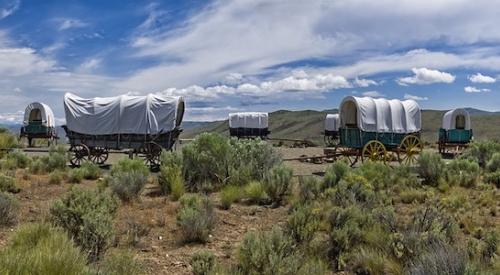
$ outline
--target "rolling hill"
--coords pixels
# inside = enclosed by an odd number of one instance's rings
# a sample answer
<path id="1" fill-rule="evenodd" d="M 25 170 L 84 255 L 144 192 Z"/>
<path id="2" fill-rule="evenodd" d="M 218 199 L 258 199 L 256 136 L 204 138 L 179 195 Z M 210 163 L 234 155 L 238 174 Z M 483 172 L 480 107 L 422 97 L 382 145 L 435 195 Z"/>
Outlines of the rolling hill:
<path id="1" fill-rule="evenodd" d="M 336 110 L 315 111 L 311 110 L 297 111 L 292 111 L 280 110 L 275 112 L 270 113 L 269 124 L 269 128 L 271 132 L 270 137 L 278 138 L 301 139 L 309 140 L 319 145 L 323 145 L 323 139 L 322 135 L 324 119 L 327 113 L 335 113 Z M 471 113 L 471 117 L 475 139 L 481 140 L 488 139 L 496 139 L 500 140 L 500 112 L 489 112 L 470 108 L 467 110 Z M 441 124 L 441 120 L 445 111 L 435 110 L 422 110 L 423 140 L 430 143 L 435 143 L 437 139 L 437 131 Z M 180 138 L 193 138 L 198 134 L 204 132 L 216 132 L 224 135 L 228 135 L 228 122 L 226 120 L 205 123 L 198 127 L 187 129 L 186 128 Z"/>

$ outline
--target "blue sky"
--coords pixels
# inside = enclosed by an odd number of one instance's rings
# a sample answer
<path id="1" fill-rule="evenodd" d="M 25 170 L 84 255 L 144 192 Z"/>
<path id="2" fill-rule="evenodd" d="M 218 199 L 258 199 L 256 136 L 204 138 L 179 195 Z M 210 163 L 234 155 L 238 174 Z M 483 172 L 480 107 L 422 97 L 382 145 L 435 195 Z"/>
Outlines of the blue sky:
<path id="1" fill-rule="evenodd" d="M 65 92 L 73 92 L 83 97 L 114 96 L 122 94 L 141 95 L 149 93 L 185 96 L 188 105 L 186 120 L 209 120 L 225 118 L 230 111 L 272 111 L 280 109 L 335 109 L 345 95 L 369 96 L 417 100 L 422 108 L 445 109 L 456 107 L 472 107 L 494 111 L 500 110 L 499 80 L 500 68 L 500 5 L 497 1 L 435 0 L 370 0 L 274 0 L 203 1 L 199 0 L 169 1 L 75 1 L 0 0 L 0 121 L 20 121 L 25 106 L 33 101 L 41 101 L 51 105 L 59 121 L 64 122 L 62 99 Z"/>

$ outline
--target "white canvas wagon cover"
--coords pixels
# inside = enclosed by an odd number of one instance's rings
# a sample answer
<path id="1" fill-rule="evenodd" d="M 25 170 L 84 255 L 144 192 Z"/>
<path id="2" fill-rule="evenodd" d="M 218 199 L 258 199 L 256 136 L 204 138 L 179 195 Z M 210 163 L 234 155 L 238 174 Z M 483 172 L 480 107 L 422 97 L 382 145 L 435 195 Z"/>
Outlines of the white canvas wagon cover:
<path id="1" fill-rule="evenodd" d="M 339 114 L 327 114 L 326 118 L 325 119 L 325 130 L 328 131 L 338 131 L 340 125 L 340 121 Z"/>
<path id="2" fill-rule="evenodd" d="M 363 131 L 369 132 L 390 133 L 411 133 L 421 131 L 421 111 L 417 102 L 413 100 L 405 100 L 403 101 L 395 99 L 390 100 L 381 98 L 360 97 L 348 96 L 342 100 L 340 107 L 340 117 L 341 127 L 352 126 L 354 125 Z"/>
<path id="3" fill-rule="evenodd" d="M 160 95 L 149 94 L 145 96 L 131 96 L 125 95 L 114 97 L 84 99 L 70 93 L 66 93 L 64 97 L 64 103 L 67 128 L 78 133 L 93 135 L 122 134 L 156 134 L 162 132 L 168 132 L 179 126 L 182 121 L 184 110 L 184 102 L 182 97 L 158 96 Z"/>
<path id="4" fill-rule="evenodd" d="M 263 129 L 268 128 L 268 113 L 260 112 L 241 112 L 237 113 L 229 113 L 229 128 L 244 128 Z"/>
<path id="5" fill-rule="evenodd" d="M 39 122 L 41 119 L 42 125 L 43 125 L 47 127 L 55 127 L 55 121 L 53 112 L 51 108 L 47 105 L 43 103 L 39 102 L 33 102 L 28 105 L 25 110 L 23 122 L 25 126 L 29 124 L 30 121 L 38 120 Z"/>
<path id="6" fill-rule="evenodd" d="M 471 128 L 470 113 L 466 110 L 461 108 L 457 108 L 449 111 L 444 114 L 442 122 L 442 128 L 446 130 L 456 129 L 459 128 L 467 130 L 470 130 Z"/>

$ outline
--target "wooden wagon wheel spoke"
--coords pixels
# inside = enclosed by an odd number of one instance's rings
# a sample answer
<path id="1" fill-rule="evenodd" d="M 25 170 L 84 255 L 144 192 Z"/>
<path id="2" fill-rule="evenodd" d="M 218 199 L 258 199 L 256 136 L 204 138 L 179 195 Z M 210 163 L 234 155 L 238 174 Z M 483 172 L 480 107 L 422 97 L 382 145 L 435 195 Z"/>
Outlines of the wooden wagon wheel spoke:
<path id="1" fill-rule="evenodd" d="M 100 165 L 104 164 L 107 159 L 108 159 L 109 153 L 107 149 L 105 148 L 97 147 L 95 147 L 91 149 L 91 153 L 90 160 L 94 163 Z"/>
<path id="2" fill-rule="evenodd" d="M 163 148 L 158 144 L 154 142 L 149 142 L 141 149 L 144 153 L 145 163 L 152 169 L 156 169 L 160 166 L 161 154 Z"/>
<path id="3" fill-rule="evenodd" d="M 358 159 L 358 151 L 355 149 L 348 148 L 339 146 L 335 146 L 335 155 L 336 160 L 346 161 L 351 167 L 355 165 L 357 163 Z"/>
<path id="4" fill-rule="evenodd" d="M 387 152 L 385 146 L 380 142 L 376 140 L 371 140 L 373 141 L 370 141 L 363 147 L 361 156 L 363 161 L 367 160 L 376 161 L 381 161 L 385 162 L 387 158 Z"/>
<path id="5" fill-rule="evenodd" d="M 417 157 L 423 149 L 422 144 L 420 140 L 417 136 L 413 135 L 409 135 L 404 138 L 401 143 L 399 151 L 400 151 L 401 155 L 399 161 L 407 165 L 411 165 L 415 163 L 417 159 Z"/>
<path id="6" fill-rule="evenodd" d="M 68 152 L 70 156 L 69 157 L 70 162 L 72 166 L 74 166 L 78 167 L 85 161 L 89 159 L 90 152 L 88 147 L 87 146 L 82 144 L 77 144 L 79 145 L 72 145 L 69 150 Z"/>

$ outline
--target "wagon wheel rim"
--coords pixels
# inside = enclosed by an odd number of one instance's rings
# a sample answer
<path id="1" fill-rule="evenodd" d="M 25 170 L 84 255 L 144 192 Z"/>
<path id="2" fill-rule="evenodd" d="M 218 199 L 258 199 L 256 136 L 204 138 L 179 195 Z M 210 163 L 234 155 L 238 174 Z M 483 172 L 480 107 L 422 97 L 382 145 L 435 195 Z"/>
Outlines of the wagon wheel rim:
<path id="1" fill-rule="evenodd" d="M 79 145 L 74 145 L 70 147 L 69 152 L 70 154 L 69 159 L 72 166 L 79 167 L 85 160 L 89 158 L 89 151 L 88 147 L 82 144 L 77 144 Z"/>
<path id="2" fill-rule="evenodd" d="M 94 148 L 93 149 L 90 158 L 90 159 L 93 163 L 101 165 L 105 163 L 109 156 L 109 153 L 107 149 L 106 148 L 96 147 Z"/>
<path id="3" fill-rule="evenodd" d="M 335 152 L 336 160 L 346 160 L 351 167 L 353 166 L 357 163 L 359 154 L 357 150 L 356 149 L 346 148 L 347 147 L 336 146 L 335 148 Z"/>
<path id="4" fill-rule="evenodd" d="M 387 152 L 385 147 L 381 142 L 374 140 L 373 140 L 369 142 L 363 147 L 362 154 L 362 160 L 364 161 L 368 160 L 373 161 L 381 161 L 385 163 L 387 158 Z"/>
<path id="5" fill-rule="evenodd" d="M 414 164 L 417 160 L 417 156 L 421 153 L 422 149 L 422 144 L 420 140 L 417 136 L 411 135 L 409 135 L 404 138 L 401 143 L 400 150 L 402 154 L 401 158 L 399 159 L 401 163 L 405 164 L 406 165 L 410 165 Z"/>
<path id="6" fill-rule="evenodd" d="M 146 165 L 150 166 L 150 168 L 155 168 L 159 167 L 160 163 L 160 159 L 162 150 L 162 147 L 156 143 L 152 142 L 150 142 L 145 145 L 143 149 L 144 153 L 145 161 Z"/>

